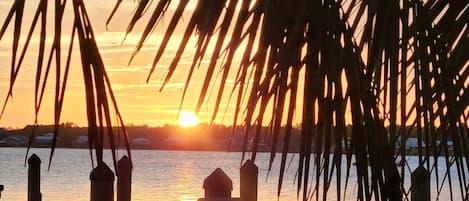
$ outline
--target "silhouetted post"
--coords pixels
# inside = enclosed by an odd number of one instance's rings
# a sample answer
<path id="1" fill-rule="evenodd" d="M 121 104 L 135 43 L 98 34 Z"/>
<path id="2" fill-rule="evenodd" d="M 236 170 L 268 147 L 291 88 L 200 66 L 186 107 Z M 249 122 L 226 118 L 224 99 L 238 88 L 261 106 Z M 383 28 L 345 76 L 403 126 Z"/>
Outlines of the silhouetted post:
<path id="1" fill-rule="evenodd" d="M 28 160 L 28 201 L 40 201 L 42 200 L 42 196 L 40 190 L 40 174 L 41 168 L 40 170 L 41 161 L 39 157 L 35 154 L 33 154 Z"/>
<path id="2" fill-rule="evenodd" d="M 113 189 L 114 185 L 114 174 L 110 168 L 103 162 L 100 162 L 97 167 L 93 169 L 90 175 L 91 185 L 91 201 L 113 201 L 114 199 L 114 193 Z"/>
<path id="3" fill-rule="evenodd" d="M 117 201 L 130 201 L 131 199 L 131 182 L 132 184 L 131 177 L 132 167 L 131 162 L 127 156 L 124 156 L 118 161 L 116 175 L 117 173 Z"/>
<path id="4" fill-rule="evenodd" d="M 4 189 L 4 185 L 0 185 L 0 197 L 1 199 L 1 194 Z"/>
<path id="5" fill-rule="evenodd" d="M 428 171 L 421 165 L 411 174 L 411 201 L 430 201 L 430 175 Z"/>
<path id="6" fill-rule="evenodd" d="M 242 166 L 240 169 L 240 198 L 244 201 L 257 201 L 258 181 L 258 168 L 254 163 L 253 161 L 249 160 L 247 160 Z"/>
<path id="7" fill-rule="evenodd" d="M 217 197 L 220 198 L 231 198 L 231 192 L 233 188 L 232 185 L 233 187 L 232 181 L 221 168 L 218 168 L 215 170 L 204 180 L 203 187 L 205 191 L 205 198 Z"/>

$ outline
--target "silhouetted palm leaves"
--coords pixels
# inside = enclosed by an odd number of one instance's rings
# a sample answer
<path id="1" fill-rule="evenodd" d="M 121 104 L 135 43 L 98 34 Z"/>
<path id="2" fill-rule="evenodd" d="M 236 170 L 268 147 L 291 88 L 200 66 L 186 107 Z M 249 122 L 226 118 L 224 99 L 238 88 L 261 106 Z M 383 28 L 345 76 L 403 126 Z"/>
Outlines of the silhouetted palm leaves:
<path id="1" fill-rule="evenodd" d="M 466 144 L 468 107 L 467 90 L 468 55 L 463 53 L 468 47 L 467 2 L 459 1 L 308 1 L 304 0 L 288 1 L 225 1 L 225 8 L 218 6 L 221 1 L 207 5 L 209 1 L 198 1 L 176 55 L 171 64 L 164 84 L 168 83 L 195 28 L 199 26 L 197 47 L 186 85 L 187 90 L 193 69 L 205 54 L 208 40 L 214 29 L 214 23 L 219 22 L 220 28 L 197 106 L 197 112 L 205 100 L 210 83 L 216 82 L 212 77 L 218 59 L 223 58 L 220 70 L 223 74 L 220 83 L 212 121 L 217 113 L 224 90 L 235 52 L 239 51 L 244 55 L 238 69 L 236 84 L 232 91 L 237 95 L 235 121 L 236 125 L 241 109 L 245 109 L 245 146 L 252 135 L 254 142 L 251 158 L 255 159 L 261 124 L 271 122 L 271 162 L 279 145 L 283 147 L 279 186 L 280 192 L 295 109 L 302 108 L 302 137 L 298 171 L 299 190 L 303 189 L 303 199 L 324 197 L 335 174 L 338 201 L 349 181 L 342 185 L 341 164 L 346 162 L 348 178 L 353 156 L 357 163 L 358 200 L 401 200 L 408 192 L 403 184 L 407 164 L 405 142 L 411 132 L 415 129 L 419 140 L 419 149 L 420 164 L 425 165 L 438 179 L 437 160 L 428 160 L 444 155 L 447 160 L 447 168 L 457 165 L 461 196 L 467 198 L 467 160 L 463 157 L 467 152 Z M 180 10 L 184 10 L 185 1 L 181 1 L 156 56 L 150 75 L 159 61 L 167 43 L 173 34 L 175 24 L 179 23 Z M 234 22 L 231 37 L 226 37 L 226 23 Z M 298 94 L 303 94 L 303 107 L 296 107 L 296 101 Z M 454 153 L 449 153 L 447 140 L 455 141 Z M 231 19 L 235 5 L 238 9 L 236 21 Z M 353 124 L 351 134 L 346 129 L 346 122 Z M 304 82 L 303 93 L 298 93 L 298 85 Z M 242 101 L 243 94 L 250 94 L 246 103 Z M 401 161 L 400 172 L 395 163 L 396 158 Z M 448 170 L 445 176 L 451 186 L 451 178 Z M 268 114 L 268 103 L 273 104 L 273 110 Z M 285 133 L 279 133 L 282 125 L 286 126 Z M 438 180 L 437 185 L 443 185 L 444 181 Z M 243 40 L 247 45 L 241 48 Z M 248 76 L 250 70 L 254 77 Z M 400 150 L 395 149 L 400 144 Z M 270 121 L 263 120 L 270 117 Z"/>
<path id="2" fill-rule="evenodd" d="M 430 170 L 440 191 L 442 186 L 449 186 L 452 200 L 454 175 L 450 174 L 450 168 L 457 168 L 458 190 L 462 199 L 468 199 L 469 186 L 466 175 L 469 174 L 468 148 L 469 58 L 468 28 L 469 10 L 465 0 L 391 1 L 362 0 L 330 1 L 295 0 L 291 1 L 243 0 L 206 1 L 198 0 L 186 28 L 161 89 L 169 82 L 179 63 L 190 38 L 196 34 L 196 47 L 183 94 L 184 98 L 194 70 L 208 53 L 210 60 L 196 109 L 198 112 L 206 99 L 210 84 L 219 85 L 212 121 L 216 118 L 226 86 L 229 72 L 236 70 L 236 82 L 230 93 L 236 97 L 234 124 L 244 122 L 245 152 L 250 138 L 254 141 L 251 158 L 255 160 L 262 124 L 270 124 L 271 163 L 275 159 L 278 148 L 282 150 L 279 186 L 280 193 L 295 115 L 302 115 L 301 151 L 298 160 L 298 191 L 303 199 L 325 200 L 334 179 L 337 200 L 343 200 L 347 188 L 352 181 L 358 188 L 358 200 L 399 200 L 408 199 L 409 188 L 404 183 L 409 172 L 405 142 L 413 132 L 418 138 L 419 164 Z M 109 136 L 113 136 L 109 118 L 108 96 L 115 107 L 115 102 L 93 36 L 83 4 L 74 0 L 75 28 L 80 42 L 87 97 L 87 107 L 91 139 L 100 150 L 106 124 Z M 147 81 L 153 73 L 178 25 L 189 1 L 185 0 L 174 1 L 160 0 L 154 9 L 132 57 L 139 51 L 171 3 L 177 5 L 156 53 Z M 137 8 L 127 29 L 129 33 L 153 1 L 138 1 Z M 15 23 L 21 24 L 23 1 L 15 0 L 4 28 L 16 13 Z M 15 64 L 19 33 L 15 28 L 12 52 L 12 84 L 19 66 Z M 441 155 L 445 160 L 447 173 L 439 176 L 438 159 Z M 355 160 L 357 181 L 348 180 Z M 243 55 L 238 67 L 233 61 L 237 52 Z M 223 75 L 218 83 L 213 76 L 218 69 Z M 122 1 L 118 0 L 111 17 L 115 14 Z M 453 142 L 454 149 L 450 151 L 449 141 Z M 346 129 L 347 124 L 352 124 L 352 131 Z M 346 167 L 345 176 L 341 169 L 344 163 Z M 302 99 L 302 105 L 297 105 L 296 99 Z M 207 48 L 212 42 L 214 49 Z M 400 161 L 398 169 L 395 161 Z"/>
<path id="3" fill-rule="evenodd" d="M 44 93 L 51 68 L 55 66 L 55 94 L 54 99 L 55 109 L 54 122 L 55 124 L 54 135 L 50 157 L 50 162 L 53 156 L 60 122 L 60 119 L 70 66 L 72 50 L 75 37 L 77 37 L 80 49 L 85 88 L 88 123 L 88 127 L 90 154 L 92 154 L 91 149 L 94 148 L 96 152 L 96 158 L 98 163 L 103 162 L 103 154 L 104 140 L 109 138 L 109 145 L 112 150 L 112 155 L 115 164 L 116 158 L 115 134 L 121 132 L 115 129 L 111 120 L 113 113 L 117 118 L 117 124 L 122 128 L 122 132 L 125 138 L 125 142 L 128 147 L 127 135 L 112 91 L 111 84 L 108 78 L 100 55 L 95 40 L 88 16 L 81 0 L 72 0 L 75 20 L 73 26 L 67 59 L 64 66 L 61 61 L 61 56 L 62 20 L 64 13 L 66 0 L 55 0 L 54 37 L 45 69 L 43 63 L 44 54 L 46 47 L 46 26 L 47 0 L 40 1 L 20 57 L 16 64 L 16 57 L 21 30 L 21 25 L 23 16 L 24 0 L 15 1 L 7 18 L 2 27 L 1 36 L 3 36 L 8 25 L 13 18 L 10 16 L 16 15 L 15 21 L 14 38 L 12 52 L 10 88 L 2 110 L 2 115 L 8 101 L 12 94 L 12 90 L 17 76 L 39 17 L 41 17 L 41 25 L 39 51 L 37 66 L 35 88 L 35 111 L 36 117 L 35 124 L 37 124 L 37 118 L 44 95 Z M 31 135 L 28 147 L 31 146 L 33 135 Z M 55 57 L 55 65 L 51 64 Z M 128 155 L 130 156 L 130 151 L 128 148 Z"/>

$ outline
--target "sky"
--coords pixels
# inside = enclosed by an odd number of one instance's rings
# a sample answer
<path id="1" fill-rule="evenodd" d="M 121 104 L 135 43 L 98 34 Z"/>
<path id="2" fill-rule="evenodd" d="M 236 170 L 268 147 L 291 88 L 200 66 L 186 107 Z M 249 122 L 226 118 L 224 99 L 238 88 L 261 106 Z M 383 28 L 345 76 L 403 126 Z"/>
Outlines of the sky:
<path id="1" fill-rule="evenodd" d="M 106 30 L 105 22 L 117 0 L 84 0 L 92 24 L 98 46 L 125 124 L 156 126 L 168 124 L 176 124 L 178 120 L 177 114 L 188 70 L 192 61 L 196 39 L 194 35 L 189 41 L 176 70 L 171 79 L 162 92 L 159 91 L 167 72 L 167 68 L 176 52 L 192 10 L 195 8 L 196 1 L 190 1 L 180 23 L 177 27 L 150 81 L 146 84 L 146 79 L 155 55 L 178 1 L 172 1 L 166 14 L 162 19 L 133 61 L 128 65 L 131 56 L 149 17 L 156 5 L 155 1 L 130 34 L 125 37 L 125 31 L 135 9 L 137 5 L 136 1 L 123 1 L 118 11 Z M 6 110 L 0 121 L 0 127 L 20 128 L 30 124 L 34 123 L 34 84 L 39 38 L 39 31 L 36 30 L 14 87 L 13 96 L 7 104 Z M 81 126 L 87 126 L 85 102 L 85 95 L 78 44 L 75 44 L 71 65 L 71 72 L 64 100 L 61 122 L 72 122 Z M 0 75 L 0 105 L 4 101 L 8 90 L 10 77 L 11 48 L 13 35 L 13 22 L 9 26 L 6 33 L 0 41 Z M 212 48 L 215 40 L 211 40 L 207 53 L 201 63 L 200 68 L 195 71 L 187 93 L 182 110 L 186 112 L 193 112 L 198 100 Z M 234 84 L 236 71 L 233 67 L 228 78 L 225 91 L 217 118 L 214 123 L 232 124 L 234 114 L 235 102 L 234 98 L 229 102 L 230 92 Z M 38 124 L 52 124 L 54 113 L 54 79 L 55 71 L 52 70 L 38 120 Z M 212 114 L 221 75 L 220 70 L 216 70 L 214 77 L 215 81 L 210 84 L 206 100 L 198 115 L 200 122 L 208 122 Z M 63 60 L 64 65 L 66 50 L 69 44 L 73 17 L 71 1 L 69 1 L 65 11 L 62 34 Z M 20 43 L 23 43 L 30 28 L 31 21 L 39 0 L 26 0 L 25 11 Z M 53 7 L 53 1 L 49 1 L 48 22 L 47 27 L 49 48 L 53 35 Z M 13 1 L 0 1 L 0 23 L 4 22 Z M 242 51 L 237 51 L 232 66 L 239 66 Z M 301 110 L 297 109 L 295 113 L 294 124 L 298 125 L 301 120 Z M 302 106 L 302 90 L 298 90 L 297 108 Z M 346 124 L 351 124 L 351 114 L 347 106 L 346 115 Z M 379 103 L 380 110 L 388 110 L 390 105 L 386 106 Z M 268 125 L 270 118 L 268 114 L 264 119 L 263 124 Z M 298 89 L 303 89 L 304 83 L 300 79 Z M 414 95 L 414 88 L 405 87 Z M 411 95 L 407 102 L 413 102 L 414 98 Z M 46 49 L 45 57 L 48 57 L 49 49 Z M 341 77 L 346 85 L 345 74 Z M 267 111 L 272 111 L 270 102 Z M 412 77 L 410 77 L 406 83 L 410 84 Z M 303 69 L 300 73 L 300 78 L 303 77 Z M 408 68 L 409 76 L 412 68 Z M 379 98 L 384 98 L 382 93 Z"/>
<path id="2" fill-rule="evenodd" d="M 105 22 L 110 13 L 115 2 L 114 0 L 86 0 L 85 5 L 91 19 L 97 42 L 117 100 L 120 111 L 126 124 L 157 126 L 167 124 L 174 124 L 177 120 L 178 109 L 187 72 L 183 65 L 189 65 L 192 60 L 192 48 L 188 48 L 184 54 L 178 68 L 171 81 L 162 92 L 158 91 L 165 76 L 166 69 L 179 44 L 184 27 L 179 25 L 149 84 L 145 81 L 158 46 L 159 42 L 170 19 L 170 13 L 161 22 L 143 48 L 130 65 L 127 64 L 139 38 L 139 33 L 143 28 L 147 20 L 148 14 L 139 22 L 132 33 L 128 35 L 124 42 L 125 30 L 136 5 L 135 1 L 124 1 L 106 31 Z M 26 125 L 34 123 L 34 81 L 39 38 L 39 31 L 36 31 L 14 87 L 13 96 L 8 103 L 4 116 L 0 120 L 0 127 L 20 128 Z M 65 96 L 61 122 L 72 122 L 82 126 L 86 126 L 86 113 L 81 64 L 79 57 L 79 51 L 75 48 L 72 60 L 71 73 Z M 4 101 L 9 85 L 10 73 L 11 47 L 13 24 L 10 24 L 5 35 L 0 42 L 0 67 L 4 73 L 0 73 L 0 102 Z M 205 71 L 202 70 L 209 61 L 203 61 L 201 68 L 195 74 L 182 109 L 188 111 L 194 111 Z M 52 72 L 39 117 L 39 124 L 49 124 L 53 123 L 54 72 Z M 24 43 L 34 13 L 37 6 L 37 0 L 26 1 L 25 14 L 22 30 L 22 38 L 20 43 Z M 72 18 L 71 1 L 66 8 L 63 26 L 62 47 L 67 47 L 70 40 Z M 219 115 L 218 123 L 230 124 L 232 120 L 234 104 L 228 104 L 227 94 L 220 110 L 227 113 Z M 204 106 L 198 115 L 202 122 L 209 120 L 214 101 L 212 97 Z M 49 44 L 53 35 L 53 1 L 50 1 L 48 15 L 48 40 Z M 0 23 L 4 21 L 13 1 L 0 1 Z M 190 18 L 187 11 L 182 21 L 186 23 Z M 232 86 L 234 75 L 228 79 L 228 87 Z M 172 12 L 177 2 L 173 3 L 168 10 Z M 211 89 L 211 97 L 215 96 L 215 90 Z M 195 46 L 193 39 L 188 47 Z M 195 5 L 191 4 L 187 9 L 193 9 Z M 48 57 L 49 49 L 44 56 Z M 155 5 L 149 9 L 150 13 Z"/>

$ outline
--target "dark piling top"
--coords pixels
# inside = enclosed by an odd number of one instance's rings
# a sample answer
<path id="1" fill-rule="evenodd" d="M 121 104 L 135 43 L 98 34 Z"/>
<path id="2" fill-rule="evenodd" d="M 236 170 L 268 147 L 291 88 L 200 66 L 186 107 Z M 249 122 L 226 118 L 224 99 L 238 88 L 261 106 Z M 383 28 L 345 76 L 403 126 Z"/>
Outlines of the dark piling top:
<path id="1" fill-rule="evenodd" d="M 227 175 L 221 168 L 218 168 L 215 170 L 204 180 L 203 187 L 205 191 L 205 197 L 231 197 L 231 192 L 233 189 L 233 185 L 232 181 Z"/>

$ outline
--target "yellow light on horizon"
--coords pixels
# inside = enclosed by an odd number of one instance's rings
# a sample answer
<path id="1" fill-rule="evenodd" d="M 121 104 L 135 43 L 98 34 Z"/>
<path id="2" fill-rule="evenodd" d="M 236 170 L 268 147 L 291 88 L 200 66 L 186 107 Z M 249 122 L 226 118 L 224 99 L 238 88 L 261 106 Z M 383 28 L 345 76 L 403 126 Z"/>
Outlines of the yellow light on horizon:
<path id="1" fill-rule="evenodd" d="M 180 117 L 178 121 L 178 124 L 183 127 L 191 127 L 196 125 L 199 124 L 199 120 L 195 113 L 194 112 L 182 111 L 181 112 Z"/>

